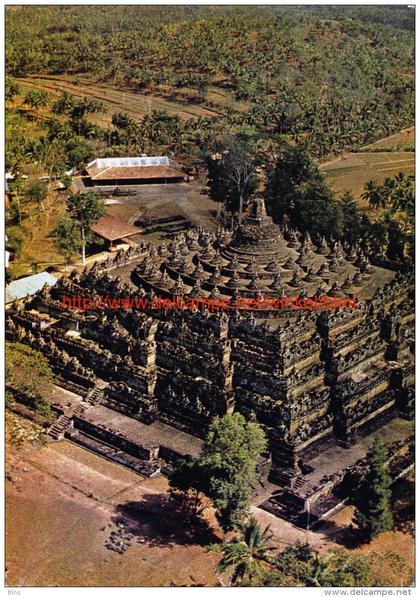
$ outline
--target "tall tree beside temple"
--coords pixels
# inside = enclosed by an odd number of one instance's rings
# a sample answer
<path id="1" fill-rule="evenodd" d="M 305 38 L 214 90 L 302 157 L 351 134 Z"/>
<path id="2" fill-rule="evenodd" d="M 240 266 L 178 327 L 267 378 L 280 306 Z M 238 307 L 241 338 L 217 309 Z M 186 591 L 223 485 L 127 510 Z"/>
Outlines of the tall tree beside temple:
<path id="1" fill-rule="evenodd" d="M 382 532 L 391 530 L 393 526 L 393 517 L 391 507 L 391 478 L 387 461 L 388 459 L 388 450 L 380 435 L 376 434 L 374 439 L 373 444 L 369 453 L 369 468 L 367 473 L 356 496 L 355 501 L 356 508 L 355 521 L 364 532 L 369 540 L 377 536 Z"/>
<path id="2" fill-rule="evenodd" d="M 210 194 L 213 199 L 224 206 L 238 212 L 238 222 L 241 223 L 245 203 L 257 188 L 258 181 L 255 172 L 257 163 L 255 143 L 249 138 L 243 135 L 227 136 L 216 140 L 210 149 L 207 156 L 207 163 L 209 175 L 208 183 L 210 188 Z"/>
<path id="3" fill-rule="evenodd" d="M 295 147 L 289 146 L 280 150 L 276 161 L 269 172 L 269 176 L 266 195 L 266 203 L 268 211 L 276 223 L 282 223 L 285 217 L 290 221 L 292 227 L 315 234 L 341 236 L 343 215 L 340 204 L 335 200 L 332 192 L 326 182 L 323 174 L 305 149 L 299 146 Z"/>
<path id="4" fill-rule="evenodd" d="M 250 504 L 252 487 L 257 477 L 257 463 L 267 444 L 264 432 L 258 424 L 247 421 L 239 412 L 214 419 L 210 427 L 202 453 L 199 457 L 190 462 L 182 461 L 176 466 L 170 480 L 171 492 L 172 496 L 177 498 L 182 497 L 184 504 L 196 514 L 200 514 L 205 506 L 205 497 L 209 498 L 217 511 L 216 516 L 224 532 L 230 531 L 243 521 Z"/>
<path id="5" fill-rule="evenodd" d="M 257 463 L 267 444 L 264 432 L 258 424 L 248 421 L 239 413 L 234 413 L 214 420 L 210 427 L 201 458 L 203 464 L 209 472 L 209 481 L 208 494 L 217 510 L 217 517 L 221 526 L 226 532 L 234 528 L 242 519 L 250 505 L 252 486 L 257 477 Z"/>
<path id="6" fill-rule="evenodd" d="M 85 193 L 80 192 L 69 196 L 67 200 L 67 210 L 74 221 L 78 224 L 80 232 L 82 253 L 82 263 L 86 264 L 86 246 L 91 237 L 91 228 L 105 213 L 105 208 L 96 191 L 89 191 Z"/>

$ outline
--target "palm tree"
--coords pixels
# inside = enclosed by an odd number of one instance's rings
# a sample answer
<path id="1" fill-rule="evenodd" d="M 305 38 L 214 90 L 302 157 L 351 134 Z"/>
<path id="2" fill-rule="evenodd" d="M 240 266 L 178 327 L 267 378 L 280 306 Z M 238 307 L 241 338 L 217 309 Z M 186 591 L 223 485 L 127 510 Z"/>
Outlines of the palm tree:
<path id="1" fill-rule="evenodd" d="M 41 90 L 33 89 L 35 90 L 30 90 L 27 94 L 24 99 L 24 104 L 28 105 L 31 109 L 35 111 L 47 105 L 49 101 L 49 96 L 47 92 Z"/>
<path id="2" fill-rule="evenodd" d="M 70 114 L 72 110 L 77 102 L 77 98 L 73 95 L 66 91 L 64 91 L 60 96 L 54 103 L 51 110 L 54 114 L 61 115 Z"/>
<path id="3" fill-rule="evenodd" d="M 222 558 L 217 567 L 217 572 L 220 573 L 230 570 L 230 583 L 235 584 L 239 582 L 248 581 L 255 577 L 260 575 L 265 567 L 271 567 L 272 556 L 270 555 L 278 548 L 269 545 L 272 538 L 272 534 L 269 529 L 269 526 L 262 532 L 259 524 L 252 516 L 249 521 L 239 526 L 239 536 L 228 542 L 221 545 L 212 545 L 209 550 L 222 552 Z"/>
<path id="4" fill-rule="evenodd" d="M 414 176 L 407 176 L 401 172 L 392 179 L 386 179 L 385 182 L 389 191 L 392 204 L 392 211 L 407 211 L 410 215 L 414 215 Z"/>
<path id="5" fill-rule="evenodd" d="M 385 207 L 386 202 L 386 198 L 380 187 L 373 181 L 370 181 L 365 184 L 365 191 L 362 195 L 362 199 L 367 200 L 372 208 Z"/>

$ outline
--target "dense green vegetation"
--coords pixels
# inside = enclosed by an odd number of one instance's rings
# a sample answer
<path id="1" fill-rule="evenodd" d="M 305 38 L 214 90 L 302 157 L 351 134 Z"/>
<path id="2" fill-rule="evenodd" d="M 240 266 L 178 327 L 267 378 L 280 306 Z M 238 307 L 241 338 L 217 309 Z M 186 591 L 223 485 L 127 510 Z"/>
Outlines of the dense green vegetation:
<path id="1" fill-rule="evenodd" d="M 388 450 L 380 435 L 377 433 L 369 454 L 369 468 L 361 486 L 355 497 L 356 512 L 355 521 L 365 534 L 369 541 L 370 540 L 385 531 L 391 530 L 393 526 L 393 516 L 391 506 L 391 487 L 392 479 L 389 471 L 388 460 Z"/>
<path id="2" fill-rule="evenodd" d="M 373 223 L 348 192 L 335 198 L 313 161 L 364 145 L 413 123 L 414 102 L 412 9 L 401 7 L 230 7 L 52 6 L 38 7 L 24 6 L 7 8 L 6 166 L 9 171 L 49 176 L 51 180 L 66 180 L 65 172 L 71 168 L 80 169 L 95 156 L 118 156 L 165 153 L 176 157 L 192 174 L 199 165 L 208 167 L 210 196 L 241 219 L 243 208 L 257 185 L 257 168 L 264 165 L 268 175 L 267 207 L 277 223 L 288 223 L 303 231 L 340 238 L 350 243 L 361 241 L 367 250 L 396 260 L 413 253 L 412 177 L 390 177 L 382 191 L 375 183 L 367 187 L 365 195 L 373 209 Z M 179 103 L 193 102 L 214 110 L 214 116 L 195 116 L 185 120 L 177 113 L 154 108 L 152 98 L 149 112 L 137 118 L 120 110 L 100 119 L 107 107 L 96 97 L 77 97 L 68 92 L 53 96 L 26 85 L 25 76 L 39 74 L 68 75 L 76 81 L 94 80 L 137 93 L 174 98 Z M 45 205 L 39 193 L 29 194 L 19 177 L 11 186 L 8 226 L 9 244 L 20 248 L 21 227 L 27 205 Z M 67 261 L 77 248 L 65 241 L 58 248 Z M 60 236 L 70 235 L 70 224 L 60 227 Z"/>
<path id="3" fill-rule="evenodd" d="M 335 198 L 326 181 L 325 177 L 306 150 L 285 145 L 278 148 L 276 160 L 266 165 L 269 174 L 266 196 L 267 209 L 277 223 L 286 223 L 303 232 L 309 231 L 313 235 L 322 235 L 341 239 L 350 244 L 358 243 L 366 249 L 369 254 L 381 255 L 391 260 L 403 261 L 407 256 L 414 257 L 414 237 L 413 233 L 414 213 L 414 177 L 400 174 L 392 178 L 386 178 L 382 186 L 371 181 L 366 184 L 364 197 L 374 210 L 382 209 L 381 214 L 372 221 L 358 206 L 350 192 L 344 192 L 340 198 Z"/>
<path id="4" fill-rule="evenodd" d="M 6 342 L 6 386 L 29 401 L 36 412 L 48 421 L 53 421 L 55 417 L 47 398 L 52 388 L 52 371 L 49 365 L 48 360 L 43 354 L 23 344 Z M 7 391 L 6 396 L 6 406 L 11 406 L 14 402 L 13 394 Z"/>
<path id="5" fill-rule="evenodd" d="M 191 461 L 181 461 L 175 469 L 170 481 L 172 496 L 176 499 L 181 498 L 184 504 L 197 513 L 201 512 L 202 499 L 208 498 L 216 510 L 216 516 L 220 525 L 225 532 L 233 529 L 246 515 L 250 506 L 252 485 L 258 480 L 256 470 L 258 461 L 266 446 L 266 439 L 263 431 L 257 423 L 248 422 L 239 412 L 214 419 L 211 425 L 200 457 Z"/>
<path id="6" fill-rule="evenodd" d="M 7 11 L 6 61 L 8 74 L 20 77 L 35 73 L 64 74 L 81 74 L 140 92 L 175 96 L 187 88 L 195 90 L 187 97 L 192 101 L 213 105 L 208 93 L 211 88 L 226 95 L 225 110 L 218 109 L 218 121 L 223 115 L 225 128 L 246 124 L 263 136 L 285 135 L 304 144 L 312 154 L 319 157 L 376 139 L 413 123 L 414 65 L 413 10 L 401 7 L 363 8 L 359 7 L 257 7 L 59 6 L 32 7 L 10 7 Z M 233 109 L 235 99 L 244 102 L 245 109 L 240 111 Z"/>
<path id="7" fill-rule="evenodd" d="M 76 232 L 76 237 L 69 238 L 69 225 L 66 219 L 66 224 L 62 221 L 63 226 L 55 230 L 56 238 L 64 253 L 63 245 L 66 245 L 66 251 L 75 252 L 81 247 L 83 264 L 86 264 L 86 247 L 88 243 L 92 238 L 92 233 L 91 228 L 105 213 L 105 207 L 98 194 L 94 191 L 88 191 L 88 192 L 72 194 L 67 198 L 67 212 L 74 225 L 74 229 L 70 228 L 70 234 Z"/>
<path id="8" fill-rule="evenodd" d="M 238 223 L 241 225 L 244 205 L 249 198 L 257 188 L 257 179 L 256 175 L 259 159 L 257 145 L 253 140 L 243 135 L 219 137 L 209 144 L 205 157 L 208 173 L 208 184 L 211 196 L 219 205 L 223 203 L 225 211 L 229 210 L 238 213 Z"/>
<path id="9" fill-rule="evenodd" d="M 388 586 L 393 585 L 395 576 L 402 585 L 410 581 L 410 571 L 399 556 L 392 552 L 363 555 L 359 554 L 355 555 L 345 549 L 334 549 L 326 553 L 320 553 L 308 544 L 297 543 L 284 549 L 275 541 L 268 527 L 263 531 L 256 520 L 252 518 L 236 527 L 236 534 L 230 541 L 210 546 L 210 550 L 222 555 L 216 569 L 220 584 L 226 586 L 226 577 L 229 586 L 314 587 Z"/>

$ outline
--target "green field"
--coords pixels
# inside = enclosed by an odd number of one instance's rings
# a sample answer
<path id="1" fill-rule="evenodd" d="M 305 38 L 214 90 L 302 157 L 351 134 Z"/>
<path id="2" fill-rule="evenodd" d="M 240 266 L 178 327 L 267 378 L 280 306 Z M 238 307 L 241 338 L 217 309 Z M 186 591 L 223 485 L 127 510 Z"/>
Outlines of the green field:
<path id="1" fill-rule="evenodd" d="M 415 143 L 415 127 L 410 127 L 390 136 L 375 142 L 362 148 L 365 151 L 376 151 L 384 149 L 395 151 L 404 151 L 408 148 L 414 147 Z"/>
<path id="2" fill-rule="evenodd" d="M 364 190 L 365 183 L 371 180 L 381 184 L 386 177 L 392 177 L 396 175 L 400 172 L 407 174 L 413 174 L 415 163 L 415 152 L 367 152 L 350 153 L 335 160 L 321 165 L 322 170 L 326 173 L 327 179 L 333 190 L 337 195 L 347 190 L 353 193 L 360 201 L 362 206 L 368 206 L 360 197 Z M 383 140 L 386 143 L 388 138 Z"/>

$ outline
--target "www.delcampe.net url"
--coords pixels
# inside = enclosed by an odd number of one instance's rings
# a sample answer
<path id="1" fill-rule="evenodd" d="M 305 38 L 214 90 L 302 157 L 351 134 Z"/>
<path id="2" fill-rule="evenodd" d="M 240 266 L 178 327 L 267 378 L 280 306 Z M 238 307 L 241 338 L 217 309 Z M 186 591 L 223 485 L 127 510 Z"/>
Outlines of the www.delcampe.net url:
<path id="1" fill-rule="evenodd" d="M 348 588 L 324 589 L 322 593 L 326 596 L 341 596 L 354 597 L 352 596 L 361 597 L 393 597 L 408 596 L 414 595 L 411 588 L 376 588 L 373 587 L 369 588 Z"/>

